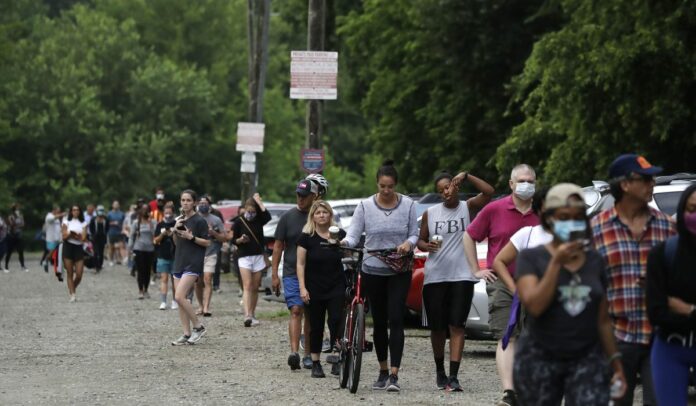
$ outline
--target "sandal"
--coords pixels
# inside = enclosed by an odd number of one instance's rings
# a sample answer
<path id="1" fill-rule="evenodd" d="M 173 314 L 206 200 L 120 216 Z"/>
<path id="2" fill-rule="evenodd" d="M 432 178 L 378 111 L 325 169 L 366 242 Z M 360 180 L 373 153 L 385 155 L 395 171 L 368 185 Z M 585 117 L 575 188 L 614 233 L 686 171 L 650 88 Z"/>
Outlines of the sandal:
<path id="1" fill-rule="evenodd" d="M 212 314 L 208 312 L 204 312 L 203 315 L 203 317 L 211 317 L 212 315 Z"/>

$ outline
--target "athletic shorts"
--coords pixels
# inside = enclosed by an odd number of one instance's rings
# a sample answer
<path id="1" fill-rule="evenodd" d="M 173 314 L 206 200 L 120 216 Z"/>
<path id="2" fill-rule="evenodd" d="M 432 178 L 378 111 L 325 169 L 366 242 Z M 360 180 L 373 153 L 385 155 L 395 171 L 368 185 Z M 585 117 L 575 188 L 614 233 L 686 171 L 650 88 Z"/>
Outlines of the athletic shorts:
<path id="1" fill-rule="evenodd" d="M 432 330 L 437 331 L 446 330 L 448 326 L 460 327 L 465 328 L 473 298 L 475 281 L 456 281 L 454 282 L 445 282 L 433 283 L 424 285 L 422 293 L 424 309 L 424 323 Z"/>
<path id="2" fill-rule="evenodd" d="M 169 260 L 161 258 L 157 258 L 156 271 L 158 273 L 171 273 L 173 269 L 173 260 Z"/>
<path id="3" fill-rule="evenodd" d="M 60 242 L 54 241 L 46 241 L 45 245 L 47 251 L 51 251 L 57 248 L 60 244 Z"/>
<path id="4" fill-rule="evenodd" d="M 62 252 L 64 260 L 81 261 L 84 257 L 84 253 L 82 245 L 78 245 L 68 242 L 63 243 L 63 248 Z"/>
<path id="5" fill-rule="evenodd" d="M 487 283 L 487 291 L 489 302 L 488 308 L 489 312 L 489 325 L 495 339 L 500 340 L 505 333 L 510 316 L 513 295 L 507 288 L 500 278 L 492 283 Z M 522 323 L 518 323 L 520 329 Z"/>
<path id="6" fill-rule="evenodd" d="M 202 273 L 191 270 L 190 266 L 188 266 L 178 272 L 173 272 L 172 275 L 175 279 L 181 279 L 184 275 L 191 276 L 200 277 Z"/>
<path id="7" fill-rule="evenodd" d="M 299 281 L 296 276 L 288 276 L 283 278 L 283 287 L 286 304 L 289 309 L 296 306 L 304 307 L 304 303 L 300 296 Z"/>
<path id="8" fill-rule="evenodd" d="M 255 255 L 251 256 L 240 257 L 238 260 L 238 264 L 239 268 L 247 269 L 254 273 L 262 271 L 266 268 L 266 264 L 263 255 Z M 214 271 L 214 267 L 213 269 L 212 273 Z"/>
<path id="9" fill-rule="evenodd" d="M 122 234 L 118 234 L 114 235 L 109 234 L 111 235 L 108 235 L 108 241 L 110 244 L 114 244 L 123 242 L 125 238 L 126 237 Z"/>
<path id="10" fill-rule="evenodd" d="M 203 273 L 214 273 L 215 271 L 217 260 L 217 254 L 214 254 L 207 256 L 204 258 L 204 262 Z"/>

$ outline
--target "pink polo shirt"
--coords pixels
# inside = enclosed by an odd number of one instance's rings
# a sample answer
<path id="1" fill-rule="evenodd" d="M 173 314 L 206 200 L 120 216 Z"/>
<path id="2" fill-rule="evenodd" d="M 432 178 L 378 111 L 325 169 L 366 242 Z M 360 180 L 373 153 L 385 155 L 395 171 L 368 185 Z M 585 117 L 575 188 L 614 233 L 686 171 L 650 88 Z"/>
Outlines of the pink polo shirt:
<path id="1" fill-rule="evenodd" d="M 478 214 L 474 220 L 469 226 L 466 231 L 472 239 L 478 242 L 488 239 L 488 245 L 487 262 L 488 268 L 492 268 L 494 260 L 497 255 L 509 241 L 512 235 L 521 228 L 527 226 L 534 226 L 539 224 L 539 218 L 531 209 L 525 214 L 520 213 L 516 208 L 511 195 L 509 195 L 485 206 Z M 508 267 L 510 274 L 514 275 L 515 267 L 514 263 Z"/>

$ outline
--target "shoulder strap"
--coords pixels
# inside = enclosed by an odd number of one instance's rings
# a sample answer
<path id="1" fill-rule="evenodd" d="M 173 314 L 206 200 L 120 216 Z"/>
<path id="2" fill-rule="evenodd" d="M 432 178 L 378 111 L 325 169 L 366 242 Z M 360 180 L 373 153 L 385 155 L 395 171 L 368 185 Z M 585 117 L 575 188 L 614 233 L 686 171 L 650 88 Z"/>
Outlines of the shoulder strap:
<path id="1" fill-rule="evenodd" d="M 531 237 L 534 227 L 530 227 L 530 230 L 527 239 L 526 243 L 525 248 L 529 248 L 529 245 Z"/>
<path id="2" fill-rule="evenodd" d="M 247 223 L 244 219 L 243 217 L 239 217 L 242 222 L 249 231 L 256 242 L 262 247 L 263 247 L 259 240 L 256 236 L 255 234 Z"/>
<path id="3" fill-rule="evenodd" d="M 678 245 L 679 239 L 679 235 L 675 235 L 668 238 L 665 243 L 664 258 L 670 270 L 674 268 Z"/>

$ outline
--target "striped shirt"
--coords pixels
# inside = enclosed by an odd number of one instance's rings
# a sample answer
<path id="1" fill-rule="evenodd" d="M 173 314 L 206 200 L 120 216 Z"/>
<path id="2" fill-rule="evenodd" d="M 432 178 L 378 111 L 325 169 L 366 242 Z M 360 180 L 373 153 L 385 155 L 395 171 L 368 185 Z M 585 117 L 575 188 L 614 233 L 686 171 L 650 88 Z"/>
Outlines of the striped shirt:
<path id="1" fill-rule="evenodd" d="M 650 208 L 650 217 L 640 238 L 636 240 L 628 226 L 621 222 L 614 207 L 600 213 L 591 220 L 594 244 L 595 248 L 605 260 L 609 283 L 607 293 L 610 314 L 613 320 L 615 338 L 622 342 L 648 345 L 651 341 L 652 328 L 649 323 L 646 310 L 645 291 L 639 284 L 640 278 L 645 278 L 648 253 L 652 247 L 665 240 L 677 231 L 672 219 L 660 211 Z"/>

